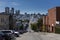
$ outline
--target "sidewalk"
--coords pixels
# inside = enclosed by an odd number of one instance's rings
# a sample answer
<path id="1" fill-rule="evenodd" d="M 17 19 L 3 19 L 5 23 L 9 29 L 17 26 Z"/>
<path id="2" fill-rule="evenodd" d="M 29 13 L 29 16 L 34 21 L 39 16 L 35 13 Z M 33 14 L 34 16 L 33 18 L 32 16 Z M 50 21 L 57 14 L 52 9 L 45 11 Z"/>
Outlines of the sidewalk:
<path id="1" fill-rule="evenodd" d="M 43 40 L 60 40 L 60 34 L 50 33 L 46 33 L 42 32 L 44 33 L 39 33 L 39 34 L 42 39 Z"/>

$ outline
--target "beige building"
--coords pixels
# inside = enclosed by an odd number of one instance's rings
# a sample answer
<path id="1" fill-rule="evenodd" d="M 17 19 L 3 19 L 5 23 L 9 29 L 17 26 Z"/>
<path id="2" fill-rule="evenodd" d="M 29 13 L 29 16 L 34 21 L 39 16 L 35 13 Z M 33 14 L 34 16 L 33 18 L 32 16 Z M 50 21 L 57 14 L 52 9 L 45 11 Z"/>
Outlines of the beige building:
<path id="1" fill-rule="evenodd" d="M 1 13 L 0 14 L 0 30 L 3 29 L 9 29 L 9 15 Z"/>

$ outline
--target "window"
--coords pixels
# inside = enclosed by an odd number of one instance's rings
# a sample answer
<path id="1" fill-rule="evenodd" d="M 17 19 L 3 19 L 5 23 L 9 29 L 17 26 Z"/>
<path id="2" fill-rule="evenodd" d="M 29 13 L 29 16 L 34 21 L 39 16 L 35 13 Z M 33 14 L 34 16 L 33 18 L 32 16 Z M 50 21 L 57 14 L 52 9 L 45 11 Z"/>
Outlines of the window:
<path id="1" fill-rule="evenodd" d="M 4 22 L 4 18 L 1 18 L 1 23 Z"/>

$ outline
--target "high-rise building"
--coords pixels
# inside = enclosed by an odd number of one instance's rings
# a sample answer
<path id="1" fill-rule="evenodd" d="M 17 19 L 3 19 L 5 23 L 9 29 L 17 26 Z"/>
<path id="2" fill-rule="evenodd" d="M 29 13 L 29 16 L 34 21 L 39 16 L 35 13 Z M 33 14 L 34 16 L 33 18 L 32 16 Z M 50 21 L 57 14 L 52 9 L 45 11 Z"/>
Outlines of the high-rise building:
<path id="1" fill-rule="evenodd" d="M 10 13 L 13 14 L 14 14 L 14 8 L 11 8 Z"/>
<path id="2" fill-rule="evenodd" d="M 16 10 L 15 12 L 17 16 L 18 15 L 20 14 L 20 10 Z"/>
<path id="3" fill-rule="evenodd" d="M 9 14 L 9 7 L 5 7 L 5 13 L 8 14 Z"/>

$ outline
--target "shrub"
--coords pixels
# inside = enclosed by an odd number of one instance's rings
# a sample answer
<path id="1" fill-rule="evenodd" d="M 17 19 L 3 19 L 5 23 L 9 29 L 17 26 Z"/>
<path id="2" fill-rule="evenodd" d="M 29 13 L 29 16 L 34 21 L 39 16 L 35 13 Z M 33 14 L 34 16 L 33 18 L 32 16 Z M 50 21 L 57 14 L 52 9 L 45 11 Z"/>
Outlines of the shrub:
<path id="1" fill-rule="evenodd" d="M 59 33 L 60 35 L 60 27 L 55 27 L 55 33 Z"/>
<path id="2" fill-rule="evenodd" d="M 24 28 L 23 25 L 19 26 L 20 31 L 21 30 L 25 29 Z"/>
<path id="3" fill-rule="evenodd" d="M 35 31 L 37 31 L 38 27 L 37 29 L 37 24 L 31 24 L 31 29 Z"/>

